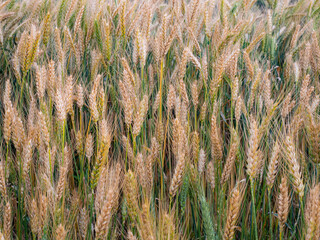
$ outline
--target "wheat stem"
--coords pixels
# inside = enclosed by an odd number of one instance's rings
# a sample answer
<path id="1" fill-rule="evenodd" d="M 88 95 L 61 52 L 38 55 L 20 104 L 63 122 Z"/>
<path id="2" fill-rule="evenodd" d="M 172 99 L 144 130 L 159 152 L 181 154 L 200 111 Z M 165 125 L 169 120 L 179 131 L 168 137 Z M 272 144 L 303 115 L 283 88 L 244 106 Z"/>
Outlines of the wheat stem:
<path id="1" fill-rule="evenodd" d="M 252 211 L 251 216 L 252 214 L 253 224 L 255 240 L 258 240 L 258 233 L 257 229 L 256 214 L 255 204 L 254 185 L 254 181 L 251 177 L 250 181 L 251 185 L 251 189 L 252 205 Z"/>
<path id="2" fill-rule="evenodd" d="M 272 215 L 271 200 L 271 190 L 268 190 L 268 199 L 269 215 L 269 229 L 270 239 L 273 239 L 272 224 Z"/>

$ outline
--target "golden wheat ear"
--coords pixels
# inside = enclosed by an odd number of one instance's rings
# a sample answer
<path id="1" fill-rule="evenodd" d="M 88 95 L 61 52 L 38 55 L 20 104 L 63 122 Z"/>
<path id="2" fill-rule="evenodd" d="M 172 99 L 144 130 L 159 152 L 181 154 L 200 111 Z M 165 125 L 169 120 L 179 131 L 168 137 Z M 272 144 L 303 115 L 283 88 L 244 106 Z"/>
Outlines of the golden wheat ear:
<path id="1" fill-rule="evenodd" d="M 231 192 L 229 196 L 228 207 L 228 211 L 226 223 L 225 225 L 223 239 L 226 240 L 230 240 L 234 238 L 235 231 L 237 222 L 241 208 L 242 200 L 244 195 L 243 192 L 243 184 L 239 184 L 239 182 Z"/>
<path id="2" fill-rule="evenodd" d="M 141 129 L 141 127 L 146 116 L 148 109 L 148 99 L 147 95 L 145 95 L 139 105 L 139 109 L 134 120 L 133 129 L 133 135 L 136 136 L 140 133 Z"/>
<path id="3" fill-rule="evenodd" d="M 185 158 L 184 154 L 179 154 L 178 161 L 175 169 L 174 174 L 172 178 L 170 186 L 169 191 L 170 196 L 173 197 L 175 196 L 179 187 L 182 183 L 183 178 L 185 169 Z"/>
<path id="4" fill-rule="evenodd" d="M 281 236 L 284 232 L 284 227 L 288 217 L 289 209 L 289 203 L 290 205 L 289 198 L 289 191 L 288 187 L 287 178 L 286 176 L 282 176 L 281 181 L 279 188 L 278 201 L 278 205 L 277 210 L 279 218 L 279 222 L 280 234 Z"/>
<path id="5" fill-rule="evenodd" d="M 58 89 L 56 93 L 55 100 L 55 104 L 57 111 L 57 121 L 59 122 L 60 126 L 64 126 L 63 125 L 66 119 L 66 107 L 63 94 L 61 90 Z"/>
<path id="6" fill-rule="evenodd" d="M 259 135 L 258 127 L 256 121 L 253 117 L 251 117 L 250 124 L 250 136 L 248 149 L 247 154 L 248 158 L 247 159 L 247 173 L 252 181 L 255 178 L 259 172 L 261 163 L 259 146 L 258 133 Z"/>
<path id="7" fill-rule="evenodd" d="M 57 227 L 56 232 L 56 239 L 59 240 L 65 240 L 67 235 L 67 232 L 62 224 L 61 224 Z"/>
<path id="8" fill-rule="evenodd" d="M 126 199 L 127 200 L 128 210 L 129 215 L 134 219 L 137 217 L 139 205 L 138 204 L 138 191 L 137 182 L 136 178 L 134 174 L 130 169 L 125 175 L 124 182 L 124 188 L 123 188 Z"/>
<path id="9" fill-rule="evenodd" d="M 211 119 L 211 130 L 210 134 L 211 144 L 212 154 L 214 158 L 215 161 L 220 162 L 221 162 L 222 158 L 222 148 L 221 144 L 220 135 L 218 131 L 217 123 L 217 119 L 215 115 L 215 113 L 213 113 Z"/>
<path id="10" fill-rule="evenodd" d="M 107 192 L 107 197 L 102 207 L 100 215 L 98 215 L 96 224 L 95 229 L 98 238 L 104 238 L 106 237 L 108 233 L 109 225 L 112 215 L 113 201 L 113 189 L 110 189 L 108 193 Z"/>
<path id="11" fill-rule="evenodd" d="M 137 240 L 137 239 L 129 229 L 127 236 L 127 239 L 130 240 Z"/>
<path id="12" fill-rule="evenodd" d="M 82 109 L 82 108 L 84 104 L 84 91 L 81 83 L 77 85 L 76 88 L 76 102 L 79 108 Z"/>
<path id="13" fill-rule="evenodd" d="M 280 146 L 278 142 L 279 141 L 276 141 L 273 147 L 273 149 L 270 161 L 269 162 L 267 175 L 266 179 L 269 192 L 273 186 L 278 170 L 280 150 Z"/>
<path id="14" fill-rule="evenodd" d="M 4 235 L 5 239 L 11 239 L 12 231 L 11 233 L 12 225 L 12 211 L 11 206 L 9 201 L 7 201 L 4 212 L 3 227 Z"/>
<path id="15" fill-rule="evenodd" d="M 39 213 L 38 204 L 35 199 L 32 199 L 30 208 L 30 212 L 31 228 L 33 233 L 36 234 L 38 233 L 39 221 Z"/>
<path id="16" fill-rule="evenodd" d="M 236 159 L 236 155 L 238 151 L 239 143 L 238 137 L 235 130 L 233 129 L 232 133 L 233 133 L 231 145 L 229 151 L 224 168 L 221 176 L 221 180 L 220 183 L 222 184 L 226 182 L 229 178 L 231 174 L 234 164 L 234 163 Z"/>
<path id="17" fill-rule="evenodd" d="M 172 84 L 169 85 L 169 90 L 167 98 L 167 111 L 171 111 L 174 105 L 174 104 L 176 97 L 176 92 Z"/>
<path id="18" fill-rule="evenodd" d="M 288 166 L 288 170 L 292 180 L 293 187 L 295 191 L 299 196 L 301 202 L 304 195 L 304 191 L 305 187 L 303 181 L 302 175 L 299 163 L 297 158 L 296 149 L 291 137 L 287 136 L 285 140 L 286 154 L 286 161 Z"/>
<path id="19" fill-rule="evenodd" d="M 140 235 L 141 235 L 143 239 L 147 239 L 154 240 L 156 239 L 154 235 L 154 222 L 152 216 L 150 212 L 150 205 L 148 201 L 142 205 L 142 209 L 140 212 L 140 222 L 141 224 L 139 228 Z"/>
<path id="20" fill-rule="evenodd" d="M 305 211 L 305 216 L 304 214 L 306 226 L 305 227 L 305 239 L 319 239 L 319 231 L 320 225 L 319 227 L 320 222 L 319 218 L 320 210 L 319 206 L 320 196 L 320 185 L 318 184 L 311 188 L 310 190 L 306 200 Z"/>
<path id="21" fill-rule="evenodd" d="M 213 161 L 210 161 L 207 165 L 206 172 L 206 177 L 208 183 L 209 181 L 212 191 L 214 191 L 215 185 L 215 170 Z"/>

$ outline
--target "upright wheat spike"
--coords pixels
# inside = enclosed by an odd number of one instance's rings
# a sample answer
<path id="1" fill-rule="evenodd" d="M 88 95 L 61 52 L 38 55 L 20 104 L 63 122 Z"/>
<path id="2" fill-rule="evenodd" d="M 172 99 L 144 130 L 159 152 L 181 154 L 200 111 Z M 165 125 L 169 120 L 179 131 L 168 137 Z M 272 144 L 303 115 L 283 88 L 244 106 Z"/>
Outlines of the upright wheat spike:
<path id="1" fill-rule="evenodd" d="M 81 155 L 83 152 L 83 138 L 82 140 L 83 135 L 82 135 L 81 131 L 77 131 L 75 134 L 76 142 L 76 144 L 75 142 L 77 152 Z"/>
<path id="2" fill-rule="evenodd" d="M 130 240 L 137 240 L 137 239 L 129 229 L 127 236 L 127 239 Z"/>
<path id="3" fill-rule="evenodd" d="M 123 148 L 124 148 L 128 158 L 130 160 L 133 162 L 135 158 L 131 144 L 125 135 L 123 135 L 122 138 L 122 142 Z"/>
<path id="4" fill-rule="evenodd" d="M 61 166 L 60 169 L 59 180 L 56 189 L 56 202 L 59 202 L 62 196 L 64 191 L 65 191 L 66 181 L 68 170 L 66 166 Z"/>
<path id="5" fill-rule="evenodd" d="M 160 239 L 168 239 L 166 240 L 173 239 L 179 239 L 179 235 L 177 234 L 177 230 L 175 225 L 174 216 L 171 214 L 165 213 L 165 212 L 161 214 L 162 219 L 163 223 L 162 223 L 161 235 Z"/>
<path id="6" fill-rule="evenodd" d="M 12 231 L 11 233 L 12 225 L 12 213 L 11 206 L 9 201 L 8 200 L 5 206 L 4 215 L 3 224 L 4 236 L 6 240 L 7 240 L 11 239 Z"/>
<path id="7" fill-rule="evenodd" d="M 307 198 L 305 210 L 306 233 L 305 239 L 319 239 L 319 231 L 320 225 L 319 227 L 320 221 L 320 206 L 319 208 L 320 197 L 319 192 L 320 194 L 320 185 L 318 184 L 310 190 L 309 194 Z"/>
<path id="8" fill-rule="evenodd" d="M 239 214 L 242 200 L 242 196 L 243 196 L 240 191 L 238 185 L 236 185 L 236 186 L 232 191 L 230 195 L 230 198 L 228 206 L 228 213 L 226 223 L 224 230 L 224 234 L 223 239 L 226 240 L 228 239 L 229 240 L 233 239 L 236 226 L 236 224 Z"/>
<path id="9" fill-rule="evenodd" d="M 200 175 L 203 173 L 205 165 L 206 159 L 206 155 L 204 149 L 201 148 L 199 152 L 198 168 L 198 171 Z"/>
<path id="10" fill-rule="evenodd" d="M 71 75 L 67 77 L 66 82 L 64 88 L 64 97 L 66 112 L 71 114 L 72 116 L 73 106 L 73 99 L 74 101 L 73 92 L 73 78 Z"/>
<path id="11" fill-rule="evenodd" d="M 310 76 L 308 73 L 304 78 L 301 85 L 300 94 L 300 106 L 308 106 L 309 104 L 310 98 L 313 91 L 313 87 L 311 86 L 310 85 Z"/>
<path id="12" fill-rule="evenodd" d="M 37 203 L 35 199 L 33 198 L 31 202 L 30 211 L 30 216 L 31 228 L 33 233 L 36 234 L 38 233 L 39 223 L 39 213 Z"/>
<path id="13" fill-rule="evenodd" d="M 239 92 L 239 81 L 238 77 L 235 77 L 232 82 L 232 101 L 234 105 L 235 103 L 235 107 L 236 105 Z"/>
<path id="14" fill-rule="evenodd" d="M 194 81 L 191 88 L 192 98 L 193 103 L 195 108 L 197 108 L 199 101 L 198 96 L 199 98 L 198 82 L 199 81 Z"/>
<path id="15" fill-rule="evenodd" d="M 290 136 L 287 136 L 285 142 L 287 153 L 287 159 L 288 169 L 291 176 L 294 189 L 298 194 L 301 201 L 304 195 L 304 186 L 302 176 L 300 171 L 300 167 L 296 157 L 296 152 L 295 147 Z"/>
<path id="16" fill-rule="evenodd" d="M 56 239 L 59 240 L 65 240 L 67 235 L 67 233 L 63 225 L 61 224 L 57 227 L 56 232 Z"/>
<path id="17" fill-rule="evenodd" d="M 89 133 L 86 139 L 85 146 L 85 150 L 86 156 L 89 162 L 90 162 L 91 158 L 93 154 L 94 149 L 93 148 L 93 137 L 91 133 Z"/>
<path id="18" fill-rule="evenodd" d="M 4 170 L 4 163 L 2 160 L 0 163 L 0 191 L 3 198 L 7 196 L 6 178 Z"/>
<path id="19" fill-rule="evenodd" d="M 211 81 L 210 84 L 210 93 L 211 95 L 215 95 L 217 90 L 221 85 L 222 80 L 223 78 L 223 74 L 225 70 L 226 63 L 226 59 L 222 56 L 220 56 L 217 60 L 214 65 L 215 72 L 214 76 Z"/>
<path id="20" fill-rule="evenodd" d="M 93 120 L 96 122 L 97 122 L 99 118 L 99 114 L 97 102 L 98 89 L 100 85 L 101 79 L 101 75 L 97 75 L 95 79 L 92 87 L 91 92 L 89 95 L 89 108 L 92 115 Z"/>
<path id="21" fill-rule="evenodd" d="M 296 103 L 296 101 L 295 100 L 291 100 L 292 96 L 292 95 L 290 92 L 285 98 L 283 101 L 283 105 L 281 111 L 281 116 L 284 118 L 288 117 L 287 116 L 292 110 Z"/>
<path id="22" fill-rule="evenodd" d="M 63 126 L 63 124 L 66 118 L 66 107 L 65 102 L 63 98 L 64 97 L 61 91 L 61 90 L 58 89 L 55 98 L 55 104 L 57 111 L 57 119 L 61 126 Z"/>
<path id="23" fill-rule="evenodd" d="M 248 156 L 247 161 L 247 173 L 249 176 L 252 181 L 257 175 L 260 168 L 261 161 L 258 146 L 259 148 L 258 135 L 258 129 L 256 121 L 252 118 L 250 122 L 250 134 L 249 145 L 247 156 Z"/>
<path id="24" fill-rule="evenodd" d="M 140 133 L 141 127 L 145 118 L 146 114 L 147 114 L 148 106 L 148 97 L 145 95 L 140 103 L 139 107 L 139 111 L 138 111 L 136 116 L 134 120 L 133 131 L 134 136 L 136 136 Z"/>
<path id="25" fill-rule="evenodd" d="M 215 171 L 213 161 L 210 161 L 207 166 L 206 175 L 208 183 L 209 182 L 213 192 L 214 189 L 215 187 Z"/>
<path id="26" fill-rule="evenodd" d="M 48 217 L 48 197 L 44 194 L 40 194 L 39 199 L 40 204 L 39 209 L 39 226 L 40 232 L 39 230 L 39 235 L 41 235 L 41 230 L 46 224 Z"/>
<path id="27" fill-rule="evenodd" d="M 200 114 L 200 120 L 203 121 L 205 120 L 207 108 L 207 104 L 205 101 L 201 107 Z"/>
<path id="28" fill-rule="evenodd" d="M 194 162 L 197 163 L 199 159 L 199 143 L 200 145 L 199 133 L 196 131 L 195 130 L 192 134 L 192 140 L 191 144 L 192 148 L 192 157 Z"/>
<path id="29" fill-rule="evenodd" d="M 50 139 L 50 135 L 49 130 L 47 124 L 46 116 L 40 111 L 38 113 L 38 125 L 41 130 L 39 134 L 40 140 L 46 145 L 44 146 L 49 146 Z"/>
<path id="30" fill-rule="evenodd" d="M 260 171 L 260 167 L 262 164 L 262 154 L 260 150 L 258 149 L 259 145 L 259 133 L 258 129 L 257 124 L 254 118 L 250 118 L 250 133 L 249 146 L 247 154 L 248 158 L 247 159 L 247 174 L 249 175 L 250 181 L 251 195 L 252 203 L 252 213 L 253 223 L 252 227 L 254 228 L 255 238 L 256 239 L 258 239 L 258 234 L 256 218 L 255 205 L 255 199 L 254 182 L 257 175 Z"/>
<path id="31" fill-rule="evenodd" d="M 135 171 L 137 174 L 138 179 L 141 186 L 145 189 L 147 185 L 146 175 L 146 171 L 145 162 L 142 153 L 138 153 L 136 157 L 136 169 Z"/>
<path id="32" fill-rule="evenodd" d="M 12 136 L 12 140 L 18 152 L 21 152 L 22 149 L 22 145 L 25 140 L 26 136 L 25 135 L 25 129 L 21 118 L 18 114 L 18 113 L 14 108 L 14 118 L 13 120 L 15 124 L 13 126 Z"/>
<path id="33" fill-rule="evenodd" d="M 89 221 L 89 217 L 87 211 L 85 207 L 83 207 L 80 211 L 80 215 L 79 224 L 80 232 L 83 239 L 85 239 L 87 234 L 87 230 Z"/>
<path id="34" fill-rule="evenodd" d="M 103 166 L 105 167 L 102 167 L 101 171 L 97 184 L 96 191 L 95 204 L 95 208 L 96 212 L 100 212 L 103 203 L 105 199 L 106 194 L 108 189 L 108 181 L 107 174 L 110 178 L 112 176 L 109 176 L 107 167 Z"/>
<path id="35" fill-rule="evenodd" d="M 296 27 L 294 32 L 292 36 L 291 42 L 290 44 L 291 48 L 294 48 L 297 42 L 298 38 L 298 34 L 300 30 L 301 26 L 298 24 Z"/>
<path id="36" fill-rule="evenodd" d="M 239 143 L 236 134 L 237 133 L 233 133 L 234 135 L 231 144 L 226 162 L 221 176 L 221 180 L 220 183 L 222 184 L 226 182 L 230 176 L 236 158 L 237 150 L 238 152 Z M 234 129 L 234 132 L 236 131 Z"/>
<path id="37" fill-rule="evenodd" d="M 76 100 L 77 104 L 80 109 L 83 107 L 84 103 L 84 91 L 82 86 L 81 83 L 77 85 L 76 90 Z"/>
<path id="38" fill-rule="evenodd" d="M 167 111 L 171 111 L 174 105 L 175 100 L 176 96 L 176 93 L 174 88 L 172 84 L 170 84 L 169 87 L 169 89 L 167 97 Z"/>
<path id="39" fill-rule="evenodd" d="M 278 207 L 277 211 L 279 216 L 279 221 L 280 235 L 280 239 L 282 239 L 282 236 L 284 232 L 284 227 L 287 220 L 288 215 L 289 211 L 289 197 L 287 181 L 286 176 L 283 176 L 281 180 L 281 183 L 279 189 L 280 191 L 278 197 Z"/>
<path id="40" fill-rule="evenodd" d="M 106 155 L 110 147 L 112 138 L 112 131 L 110 128 L 110 124 L 106 119 L 102 119 L 99 123 L 99 140 L 104 151 Z"/>
<path id="41" fill-rule="evenodd" d="M 83 5 L 80 10 L 77 16 L 74 26 L 74 34 L 78 33 L 79 27 L 80 29 L 81 21 L 85 8 L 85 6 Z"/>
<path id="42" fill-rule="evenodd" d="M 211 119 L 211 133 L 210 131 L 211 147 L 213 152 L 212 153 L 214 157 L 215 161 L 220 162 L 222 159 L 222 150 L 220 138 L 218 131 L 216 118 L 215 113 L 213 113 Z"/>
<path id="43" fill-rule="evenodd" d="M 240 119 L 242 111 L 243 100 L 241 96 L 239 95 L 236 102 L 235 111 L 235 117 L 238 123 L 240 120 Z"/>
<path id="44" fill-rule="evenodd" d="M 12 132 L 12 125 L 14 116 L 13 114 L 13 110 L 12 108 L 8 103 L 9 107 L 6 107 L 3 122 L 3 136 L 7 144 L 8 144 L 11 138 Z"/>
<path id="45" fill-rule="evenodd" d="M 138 211 L 138 192 L 136 179 L 133 172 L 130 169 L 125 175 L 124 190 L 124 194 L 125 194 L 128 206 L 128 210 L 131 217 L 134 219 L 136 218 Z"/>
<path id="46" fill-rule="evenodd" d="M 173 197 L 175 196 L 178 189 L 182 182 L 183 177 L 185 168 L 185 158 L 184 154 L 179 154 L 178 159 L 178 160 L 173 177 L 172 178 L 170 186 L 169 191 L 170 196 Z"/>
<path id="47" fill-rule="evenodd" d="M 37 90 L 37 94 L 40 100 L 41 99 L 44 97 L 45 90 L 45 88 L 46 80 L 45 82 L 46 71 L 45 67 L 37 67 L 36 72 L 36 82 Z"/>
<path id="48" fill-rule="evenodd" d="M 33 145 L 31 140 L 28 140 L 30 141 L 26 142 L 23 148 L 23 163 L 24 161 L 23 170 L 23 175 L 24 179 L 26 179 L 29 171 L 32 159 L 33 153 Z"/>
<path id="49" fill-rule="evenodd" d="M 100 214 L 97 219 L 97 222 L 95 228 L 97 235 L 98 238 L 104 238 L 106 237 L 108 233 L 108 229 L 112 214 L 113 203 L 114 191 L 113 189 L 110 189 L 107 194 L 107 197 L 104 204 Z"/>
<path id="50" fill-rule="evenodd" d="M 143 239 L 146 239 L 155 240 L 153 229 L 153 223 L 149 208 L 149 203 L 147 202 L 143 204 L 141 213 L 140 214 L 140 219 L 141 223 L 140 232 L 141 234 Z"/>

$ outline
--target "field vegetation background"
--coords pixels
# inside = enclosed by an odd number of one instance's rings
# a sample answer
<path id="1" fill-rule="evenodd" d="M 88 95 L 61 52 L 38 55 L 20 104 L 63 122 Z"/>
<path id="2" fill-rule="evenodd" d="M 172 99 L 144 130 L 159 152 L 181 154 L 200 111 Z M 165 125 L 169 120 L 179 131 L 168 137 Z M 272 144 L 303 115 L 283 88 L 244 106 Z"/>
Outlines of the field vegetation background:
<path id="1" fill-rule="evenodd" d="M 189 0 L 7 0 L 0 3 L 0 233 L 0 239 L 100 239 L 157 240 L 198 239 L 320 239 L 320 84 L 319 80 L 320 68 L 320 0 L 314 0 Z"/>

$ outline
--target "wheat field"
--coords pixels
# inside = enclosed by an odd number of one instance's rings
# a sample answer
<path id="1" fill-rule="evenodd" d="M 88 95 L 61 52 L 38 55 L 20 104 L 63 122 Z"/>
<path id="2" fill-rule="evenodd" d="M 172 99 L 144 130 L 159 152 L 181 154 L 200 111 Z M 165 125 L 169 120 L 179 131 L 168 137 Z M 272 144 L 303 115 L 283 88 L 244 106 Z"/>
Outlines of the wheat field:
<path id="1" fill-rule="evenodd" d="M 111 239 L 146 240 L 293 239 L 320 240 L 320 0 L 314 0 L 90 0 L 1 0 L 0 8 L 0 240 L 19 239 Z"/>

